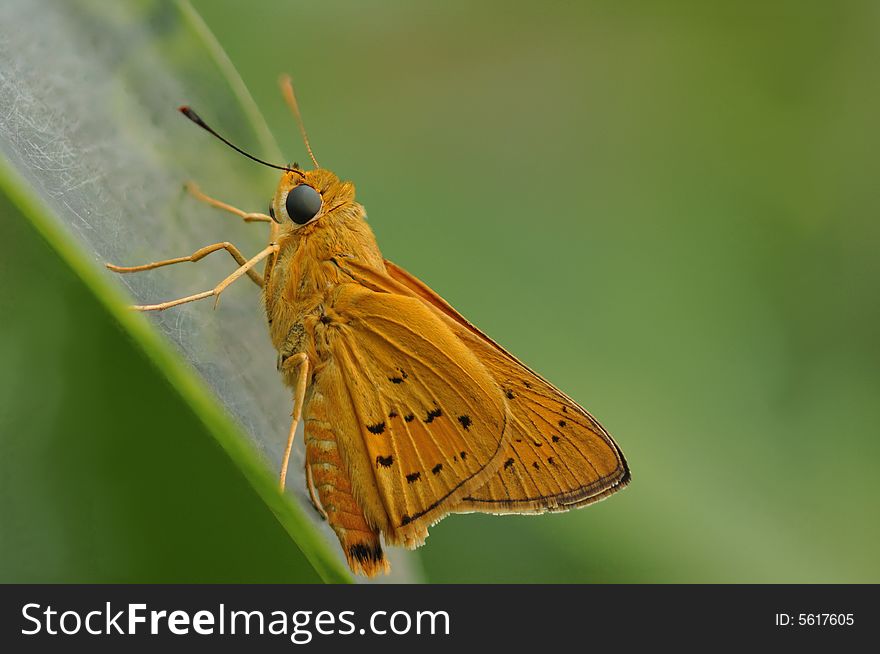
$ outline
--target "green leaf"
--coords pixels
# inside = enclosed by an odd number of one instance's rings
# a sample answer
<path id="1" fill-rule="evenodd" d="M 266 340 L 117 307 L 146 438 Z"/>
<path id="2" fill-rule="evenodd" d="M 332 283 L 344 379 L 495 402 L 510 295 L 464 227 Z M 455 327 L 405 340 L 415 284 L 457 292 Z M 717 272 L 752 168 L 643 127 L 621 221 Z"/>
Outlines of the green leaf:
<path id="1" fill-rule="evenodd" d="M 173 110 L 182 103 L 190 104 L 233 141 L 269 159 L 279 160 L 279 151 L 239 77 L 196 13 L 185 3 L 151 1 L 104 3 L 82 0 L 60 3 L 43 0 L 4 1 L 0 13 L 0 167 L 0 190 L 37 229 L 156 366 L 238 468 L 225 472 L 210 452 L 181 446 L 180 452 L 159 435 L 148 443 L 126 439 L 127 426 L 122 425 L 115 444 L 136 475 L 146 459 L 159 468 L 152 471 L 157 487 L 162 485 L 165 463 L 172 472 L 181 453 L 200 452 L 219 469 L 192 468 L 191 488 L 225 479 L 232 485 L 240 477 L 272 513 L 302 554 L 301 580 L 348 581 L 337 550 L 293 500 L 276 492 L 275 479 L 292 403 L 274 371 L 274 357 L 259 308 L 259 292 L 245 280 L 230 287 L 216 312 L 202 302 L 148 318 L 129 311 L 120 281 L 138 302 L 168 299 L 210 288 L 231 271 L 231 261 L 216 254 L 195 266 L 179 266 L 115 280 L 102 266 L 105 261 L 129 264 L 188 254 L 208 243 L 231 240 L 247 255 L 260 249 L 267 236 L 264 224 L 245 225 L 232 216 L 209 209 L 181 193 L 183 180 L 195 179 L 205 191 L 250 210 L 261 210 L 274 181 L 272 174 L 237 157 L 184 120 Z M 56 425 L 53 431 L 74 439 L 87 425 Z M 18 447 L 12 430 L 4 429 L 6 454 Z M 15 513 L 16 498 L 5 490 L 3 511 Z M 144 420 L 163 408 L 143 406 Z M 136 385 L 120 369 L 118 383 Z M 230 495 L 226 488 L 217 490 L 219 498 Z M 141 495 L 159 492 L 145 487 Z"/>

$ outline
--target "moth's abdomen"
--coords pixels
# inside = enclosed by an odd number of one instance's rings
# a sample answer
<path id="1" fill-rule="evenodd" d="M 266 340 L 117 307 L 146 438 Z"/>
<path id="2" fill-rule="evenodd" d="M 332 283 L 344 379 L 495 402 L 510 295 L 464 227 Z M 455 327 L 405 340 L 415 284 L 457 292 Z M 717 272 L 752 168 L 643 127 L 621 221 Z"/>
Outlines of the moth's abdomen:
<path id="1" fill-rule="evenodd" d="M 310 401 L 307 411 L 304 432 L 307 465 L 315 488 L 330 525 L 338 537 L 351 570 L 371 577 L 381 573 L 388 573 L 390 568 L 381 546 L 379 531 L 370 526 L 361 508 L 354 498 L 350 474 L 342 459 L 336 436 L 328 419 L 326 403 L 318 396 Z"/>

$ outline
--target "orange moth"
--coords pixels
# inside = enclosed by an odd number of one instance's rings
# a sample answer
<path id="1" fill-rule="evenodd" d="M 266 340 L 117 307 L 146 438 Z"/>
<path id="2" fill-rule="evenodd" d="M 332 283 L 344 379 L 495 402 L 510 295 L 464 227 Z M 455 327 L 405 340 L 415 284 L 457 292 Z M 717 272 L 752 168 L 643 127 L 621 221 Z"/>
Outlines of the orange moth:
<path id="1" fill-rule="evenodd" d="M 314 169 L 279 166 L 254 158 L 221 137 L 188 107 L 180 107 L 184 115 L 242 154 L 283 172 L 266 214 L 246 212 L 209 197 L 190 184 L 187 189 L 198 199 L 249 221 L 270 224 L 269 245 L 247 260 L 232 243 L 209 244 L 191 255 L 133 267 L 107 266 L 118 273 L 139 272 L 199 258 L 224 249 L 238 262 L 238 269 L 211 290 L 167 302 L 134 307 L 143 311 L 164 310 L 190 301 L 219 296 L 229 284 L 246 275 L 261 289 L 271 340 L 278 353 L 278 369 L 293 394 L 293 417 L 279 477 L 283 491 L 296 425 L 304 423 L 306 481 L 312 503 L 335 531 L 352 571 L 370 576 L 389 570 L 382 544 L 415 548 L 425 543 L 429 527 L 448 514 L 470 512 L 535 514 L 581 507 L 603 499 L 628 484 L 630 473 L 620 448 L 588 412 L 476 328 L 418 278 L 383 258 L 351 184 L 318 165 L 305 134 L 290 79 L 284 76 L 281 89 L 298 120 Z"/>

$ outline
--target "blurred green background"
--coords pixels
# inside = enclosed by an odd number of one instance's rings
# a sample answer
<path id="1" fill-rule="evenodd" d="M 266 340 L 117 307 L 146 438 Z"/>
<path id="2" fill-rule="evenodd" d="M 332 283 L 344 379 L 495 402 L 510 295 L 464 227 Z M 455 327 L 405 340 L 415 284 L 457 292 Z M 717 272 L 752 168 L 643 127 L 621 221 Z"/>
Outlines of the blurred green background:
<path id="1" fill-rule="evenodd" d="M 421 277 L 481 328 L 589 409 L 614 434 L 634 469 L 632 486 L 604 503 L 568 514 L 537 517 L 452 516 L 434 527 L 420 555 L 428 582 L 879 582 L 880 357 L 878 128 L 880 109 L 880 6 L 875 2 L 810 3 L 590 2 L 292 2 L 196 0 L 194 4 L 222 43 L 292 161 L 307 158 L 276 88 L 278 73 L 292 73 L 316 154 L 321 164 L 354 181 L 385 255 Z M 0 483 L 39 471 L 47 453 L 28 444 L 49 433 L 83 483 L 75 488 L 51 488 L 3 514 L 0 548 L 26 564 L 3 570 L 3 580 L 283 580 L 297 553 L 253 493 L 210 489 L 211 475 L 236 475 L 220 451 L 199 434 L 200 424 L 29 225 L 0 204 L 0 330 L 0 426 L 6 434 Z M 195 465 L 206 480 L 189 496 L 157 497 L 147 506 L 120 472 L 113 488 L 113 511 L 95 521 L 131 520 L 133 542 L 69 540 L 80 514 L 107 509 L 107 484 L 89 486 L 103 461 L 77 455 L 76 438 L 88 439 L 98 452 L 122 431 L 144 440 L 143 454 L 159 479 L 184 479 Z M 54 534 L 29 531 L 31 511 L 58 515 Z M 170 446 L 181 453 L 174 462 L 155 454 Z M 129 554 L 137 540 L 148 544 L 138 557 Z M 271 188 L 250 208 L 261 209 Z"/>

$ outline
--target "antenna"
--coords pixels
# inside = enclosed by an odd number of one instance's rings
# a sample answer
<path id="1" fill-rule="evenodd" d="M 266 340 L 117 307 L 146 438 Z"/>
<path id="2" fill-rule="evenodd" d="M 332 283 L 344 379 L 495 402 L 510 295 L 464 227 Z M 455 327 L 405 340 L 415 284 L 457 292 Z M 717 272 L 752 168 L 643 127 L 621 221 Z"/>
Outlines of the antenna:
<path id="1" fill-rule="evenodd" d="M 286 74 L 281 76 L 279 81 L 284 99 L 294 114 L 297 121 L 300 132 L 310 157 L 316 168 L 320 168 L 312 150 L 304 125 L 294 90 L 291 77 Z"/>
<path id="2" fill-rule="evenodd" d="M 199 115 L 188 106 L 185 105 L 178 108 L 179 111 L 190 120 L 239 153 L 256 162 L 272 168 L 298 173 L 302 176 L 302 172 L 289 167 L 272 164 L 256 157 L 246 152 L 229 141 L 220 135 L 203 121 Z"/>

